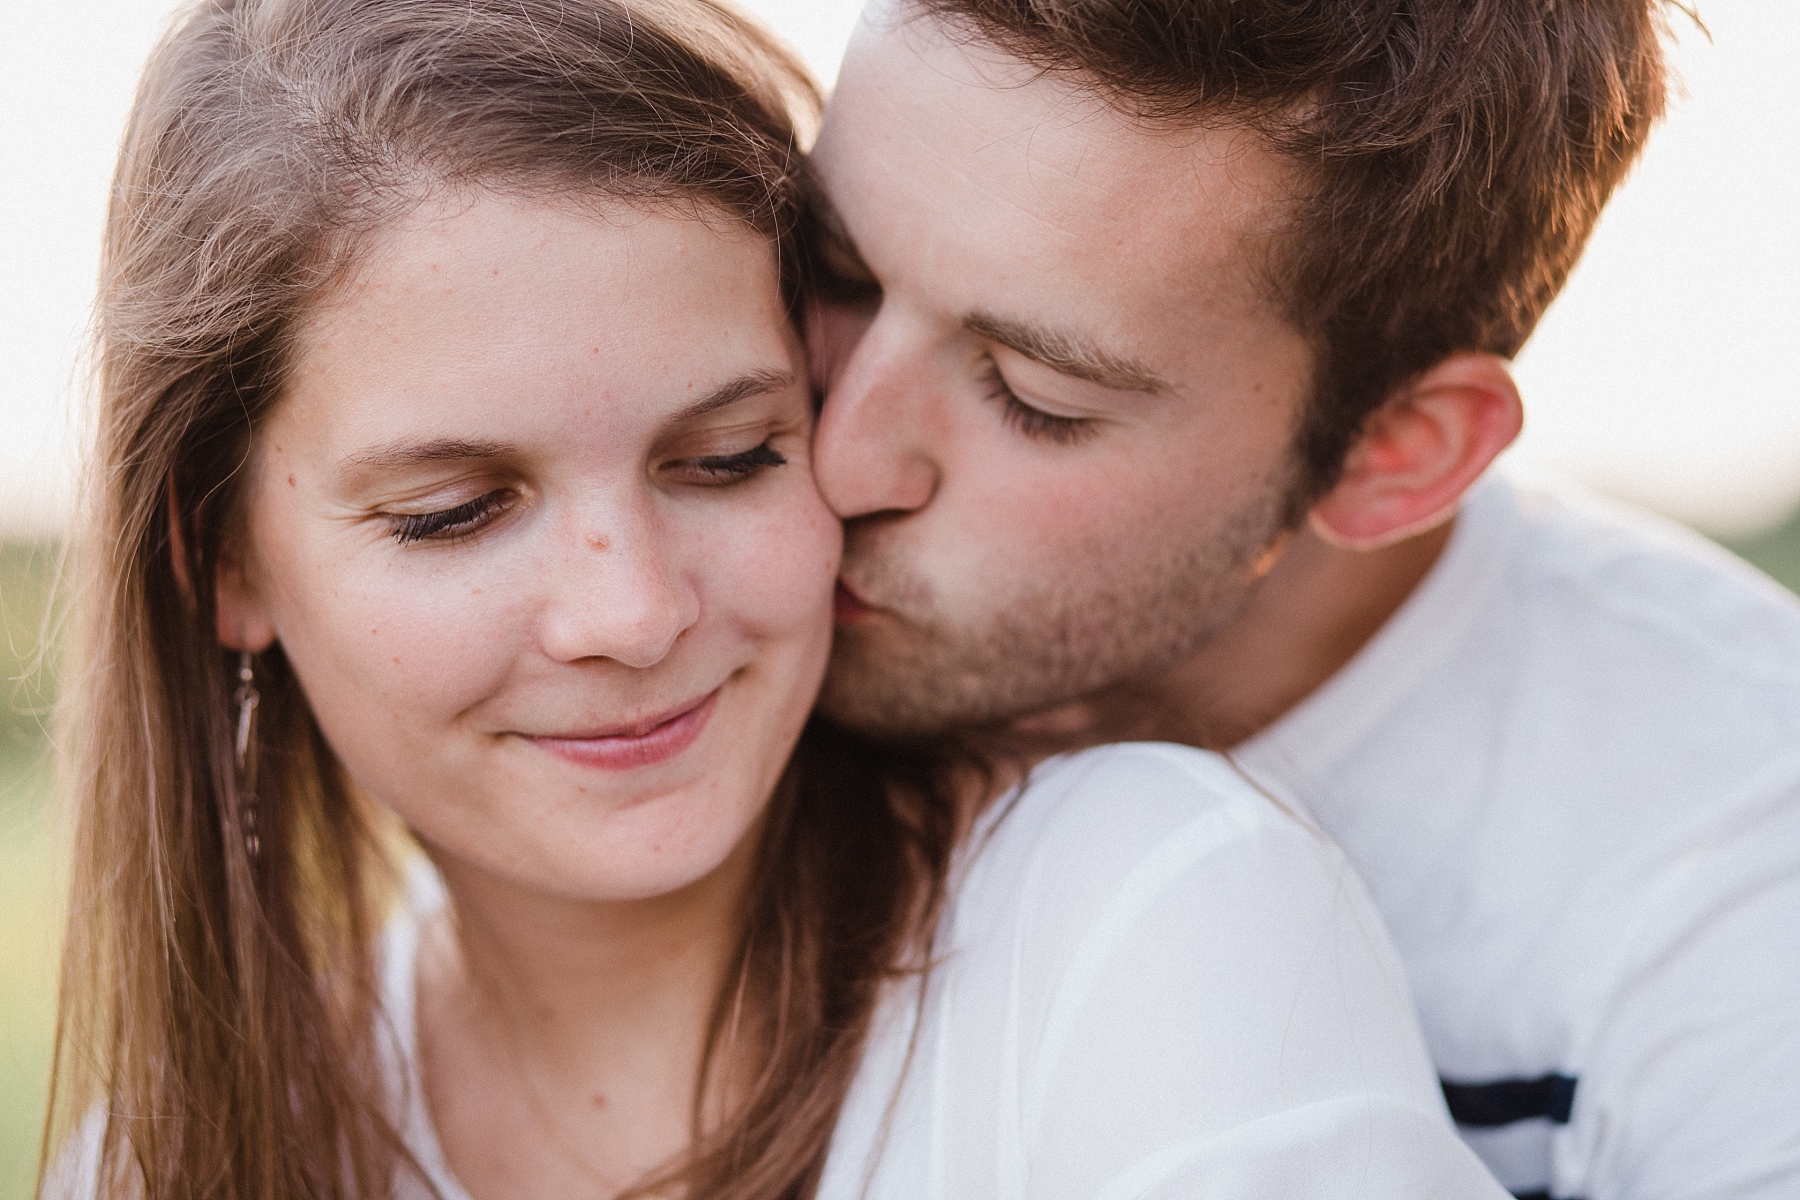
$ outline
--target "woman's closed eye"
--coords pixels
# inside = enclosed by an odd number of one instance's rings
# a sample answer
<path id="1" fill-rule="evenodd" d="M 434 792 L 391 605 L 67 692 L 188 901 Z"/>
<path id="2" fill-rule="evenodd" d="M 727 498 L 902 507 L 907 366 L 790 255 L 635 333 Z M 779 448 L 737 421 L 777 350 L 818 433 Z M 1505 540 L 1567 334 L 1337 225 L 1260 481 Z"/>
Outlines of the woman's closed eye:
<path id="1" fill-rule="evenodd" d="M 767 469 L 785 465 L 786 458 L 766 440 L 751 449 L 729 455 L 708 455 L 677 459 L 665 465 L 665 470 L 673 473 L 678 481 L 705 486 L 721 486 L 745 480 Z"/>
<path id="2" fill-rule="evenodd" d="M 427 541 L 454 542 L 477 533 L 509 510 L 517 495 L 509 489 L 498 489 L 452 507 L 424 513 L 384 513 L 393 537 L 401 545 Z M 707 487 L 717 487 L 743 481 L 767 469 L 787 464 L 787 458 L 766 441 L 747 450 L 731 454 L 694 456 L 669 462 L 663 469 L 673 474 L 678 482 Z"/>
<path id="3" fill-rule="evenodd" d="M 387 514 L 394 538 L 402 545 L 427 540 L 455 541 L 476 532 L 491 522 L 506 509 L 513 494 L 507 490 L 496 490 L 451 508 L 419 514 Z"/>

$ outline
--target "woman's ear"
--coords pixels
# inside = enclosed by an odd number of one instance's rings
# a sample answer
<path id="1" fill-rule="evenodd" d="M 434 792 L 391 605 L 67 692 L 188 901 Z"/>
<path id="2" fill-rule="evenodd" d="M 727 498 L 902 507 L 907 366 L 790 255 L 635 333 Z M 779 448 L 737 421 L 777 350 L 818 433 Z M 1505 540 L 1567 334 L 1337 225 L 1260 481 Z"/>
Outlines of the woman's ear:
<path id="1" fill-rule="evenodd" d="M 1396 393 L 1371 415 L 1349 453 L 1342 478 L 1311 510 L 1308 521 L 1314 533 L 1330 544 L 1349 550 L 1374 550 L 1403 540 L 1447 520 L 1464 493 L 1518 434 L 1523 424 L 1522 403 L 1506 362 L 1496 355 L 1464 352 L 1443 360 Z"/>
<path id="2" fill-rule="evenodd" d="M 168 529 L 170 565 L 178 590 L 190 613 L 194 611 L 197 603 L 190 571 L 185 531 L 175 481 L 171 475 L 165 490 L 165 518 Z"/>
<path id="3" fill-rule="evenodd" d="M 215 600 L 218 642 L 228 649 L 256 653 L 267 649 L 276 640 L 276 629 L 258 590 L 240 547 L 229 540 L 221 549 L 215 573 Z"/>

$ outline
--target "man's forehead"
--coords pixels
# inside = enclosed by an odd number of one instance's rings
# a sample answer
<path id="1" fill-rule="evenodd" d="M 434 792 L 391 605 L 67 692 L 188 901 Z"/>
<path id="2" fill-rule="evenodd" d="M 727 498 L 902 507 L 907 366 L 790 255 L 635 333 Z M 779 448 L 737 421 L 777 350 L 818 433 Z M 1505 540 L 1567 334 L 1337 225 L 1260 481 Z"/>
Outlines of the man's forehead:
<path id="1" fill-rule="evenodd" d="M 1145 119 L 1084 75 L 1031 65 L 971 33 L 914 12 L 876 8 L 866 15 L 850 46 L 828 114 L 824 154 L 829 159 L 840 149 L 832 143 L 847 134 L 880 141 L 899 154 L 935 158 L 960 168 L 1026 177 L 1035 191 L 1103 194 L 1130 177 L 1134 185 L 1166 190 L 1202 187 L 1214 201 L 1230 199 L 1245 207 L 1284 198 L 1291 189 L 1292 167 L 1247 126 L 1227 119 L 1183 122 Z"/>
<path id="2" fill-rule="evenodd" d="M 988 44 L 926 18 L 877 10 L 866 18 L 846 58 L 818 151 L 819 165 L 832 199 L 879 275 L 912 270 L 950 280 L 976 265 L 965 256 L 978 253 L 981 268 L 1023 282 L 1054 271 L 1060 283 L 1136 274 L 1147 287 L 1238 291 L 1261 254 L 1245 254 L 1282 226 L 1293 193 L 1291 167 L 1249 129 L 1224 123 L 1181 127 L 1141 120 L 1075 77 L 1044 72 Z"/>

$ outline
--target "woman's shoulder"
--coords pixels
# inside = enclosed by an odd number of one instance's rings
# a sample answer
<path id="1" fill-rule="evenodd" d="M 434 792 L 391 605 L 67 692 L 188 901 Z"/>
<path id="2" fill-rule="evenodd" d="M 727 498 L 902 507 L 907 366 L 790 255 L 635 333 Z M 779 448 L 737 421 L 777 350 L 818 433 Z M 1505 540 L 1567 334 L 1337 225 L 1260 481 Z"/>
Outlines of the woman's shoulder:
<path id="1" fill-rule="evenodd" d="M 967 873 L 957 893 L 958 926 L 967 932 L 1022 911 L 1037 914 L 1033 927 L 1061 930 L 1055 940 L 1096 921 L 1115 921 L 1127 907 L 1155 920 L 1145 906 L 1203 924 L 1237 913 L 1261 921 L 1299 904 L 1312 909 L 1342 903 L 1344 884 L 1360 894 L 1360 886 L 1334 843 L 1253 785 L 1223 755 L 1174 744 L 1121 742 L 1049 759 L 992 809 L 971 839 Z"/>
<path id="2" fill-rule="evenodd" d="M 1227 1195 L 1193 1187 L 1196 1176 L 1239 1164 L 1238 1178 L 1273 1178 L 1306 1147 L 1312 1184 L 1348 1154 L 1417 1162 L 1413 1124 L 1437 1151 L 1461 1162 L 1404 988 L 1404 974 L 1359 880 L 1332 842 L 1244 779 L 1226 757 L 1173 745 L 1121 743 L 1048 761 L 988 815 L 953 898 L 936 987 L 932 1088 L 953 1153 L 1068 1182 L 1055 1195 Z M 1368 1115 L 1374 1103 L 1393 1105 L 1405 1129 L 1373 1134 Z M 1363 1114 L 1361 1126 L 1322 1119 L 1346 1112 Z"/>
<path id="3" fill-rule="evenodd" d="M 1254 853 L 1315 863 L 1342 857 L 1332 843 L 1295 813 L 1255 786 L 1224 755 L 1181 745 L 1145 742 L 1108 744 L 1050 759 L 1036 767 L 1022 785 L 1000 800 L 975 835 L 976 852 L 999 868 L 1022 869 L 1034 863 L 1041 869 L 1081 868 L 1076 874 L 1107 876 L 1131 869 L 1147 856 L 1168 856 L 1183 844 L 1195 853 Z"/>
<path id="4" fill-rule="evenodd" d="M 1179 744 L 1160 742 L 1130 742 L 1103 745 L 1051 758 L 1036 767 L 1012 800 L 1015 807 L 1057 812 L 1059 820 L 1079 820 L 1089 815 L 1117 822 L 1121 816 L 1114 802 L 1133 801 L 1132 824 L 1150 827 L 1169 821 L 1181 822 L 1208 808 L 1229 811 L 1252 823 L 1282 813 L 1281 809 L 1250 781 L 1224 755 Z"/>
<path id="5" fill-rule="evenodd" d="M 97 1105 L 87 1111 L 80 1122 L 71 1130 L 49 1163 L 39 1193 L 39 1200 L 93 1200 L 100 1195 L 99 1179 L 107 1119 L 104 1107 Z"/>

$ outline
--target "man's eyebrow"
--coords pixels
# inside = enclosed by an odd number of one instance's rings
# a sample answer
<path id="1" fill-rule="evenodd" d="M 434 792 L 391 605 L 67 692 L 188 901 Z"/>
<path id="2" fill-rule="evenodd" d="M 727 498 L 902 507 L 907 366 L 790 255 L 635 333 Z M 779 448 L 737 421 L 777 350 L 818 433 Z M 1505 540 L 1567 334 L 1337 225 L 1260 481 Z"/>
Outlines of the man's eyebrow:
<path id="1" fill-rule="evenodd" d="M 378 469 L 390 469 L 441 462 L 497 459 L 516 454 L 516 447 L 503 442 L 449 438 L 436 438 L 424 440 L 402 439 L 348 455 L 344 461 L 354 466 Z"/>
<path id="2" fill-rule="evenodd" d="M 671 425 L 689 421 L 747 398 L 787 389 L 797 381 L 792 371 L 766 368 L 746 372 L 720 385 L 700 399 L 675 413 L 665 422 Z"/>
<path id="3" fill-rule="evenodd" d="M 1096 383 L 1116 390 L 1149 393 L 1169 391 L 1169 385 L 1147 367 L 1135 361 L 1091 346 L 1074 336 L 977 311 L 964 318 L 963 325 L 971 333 L 1008 347 L 1028 358 L 1063 374 Z"/>

